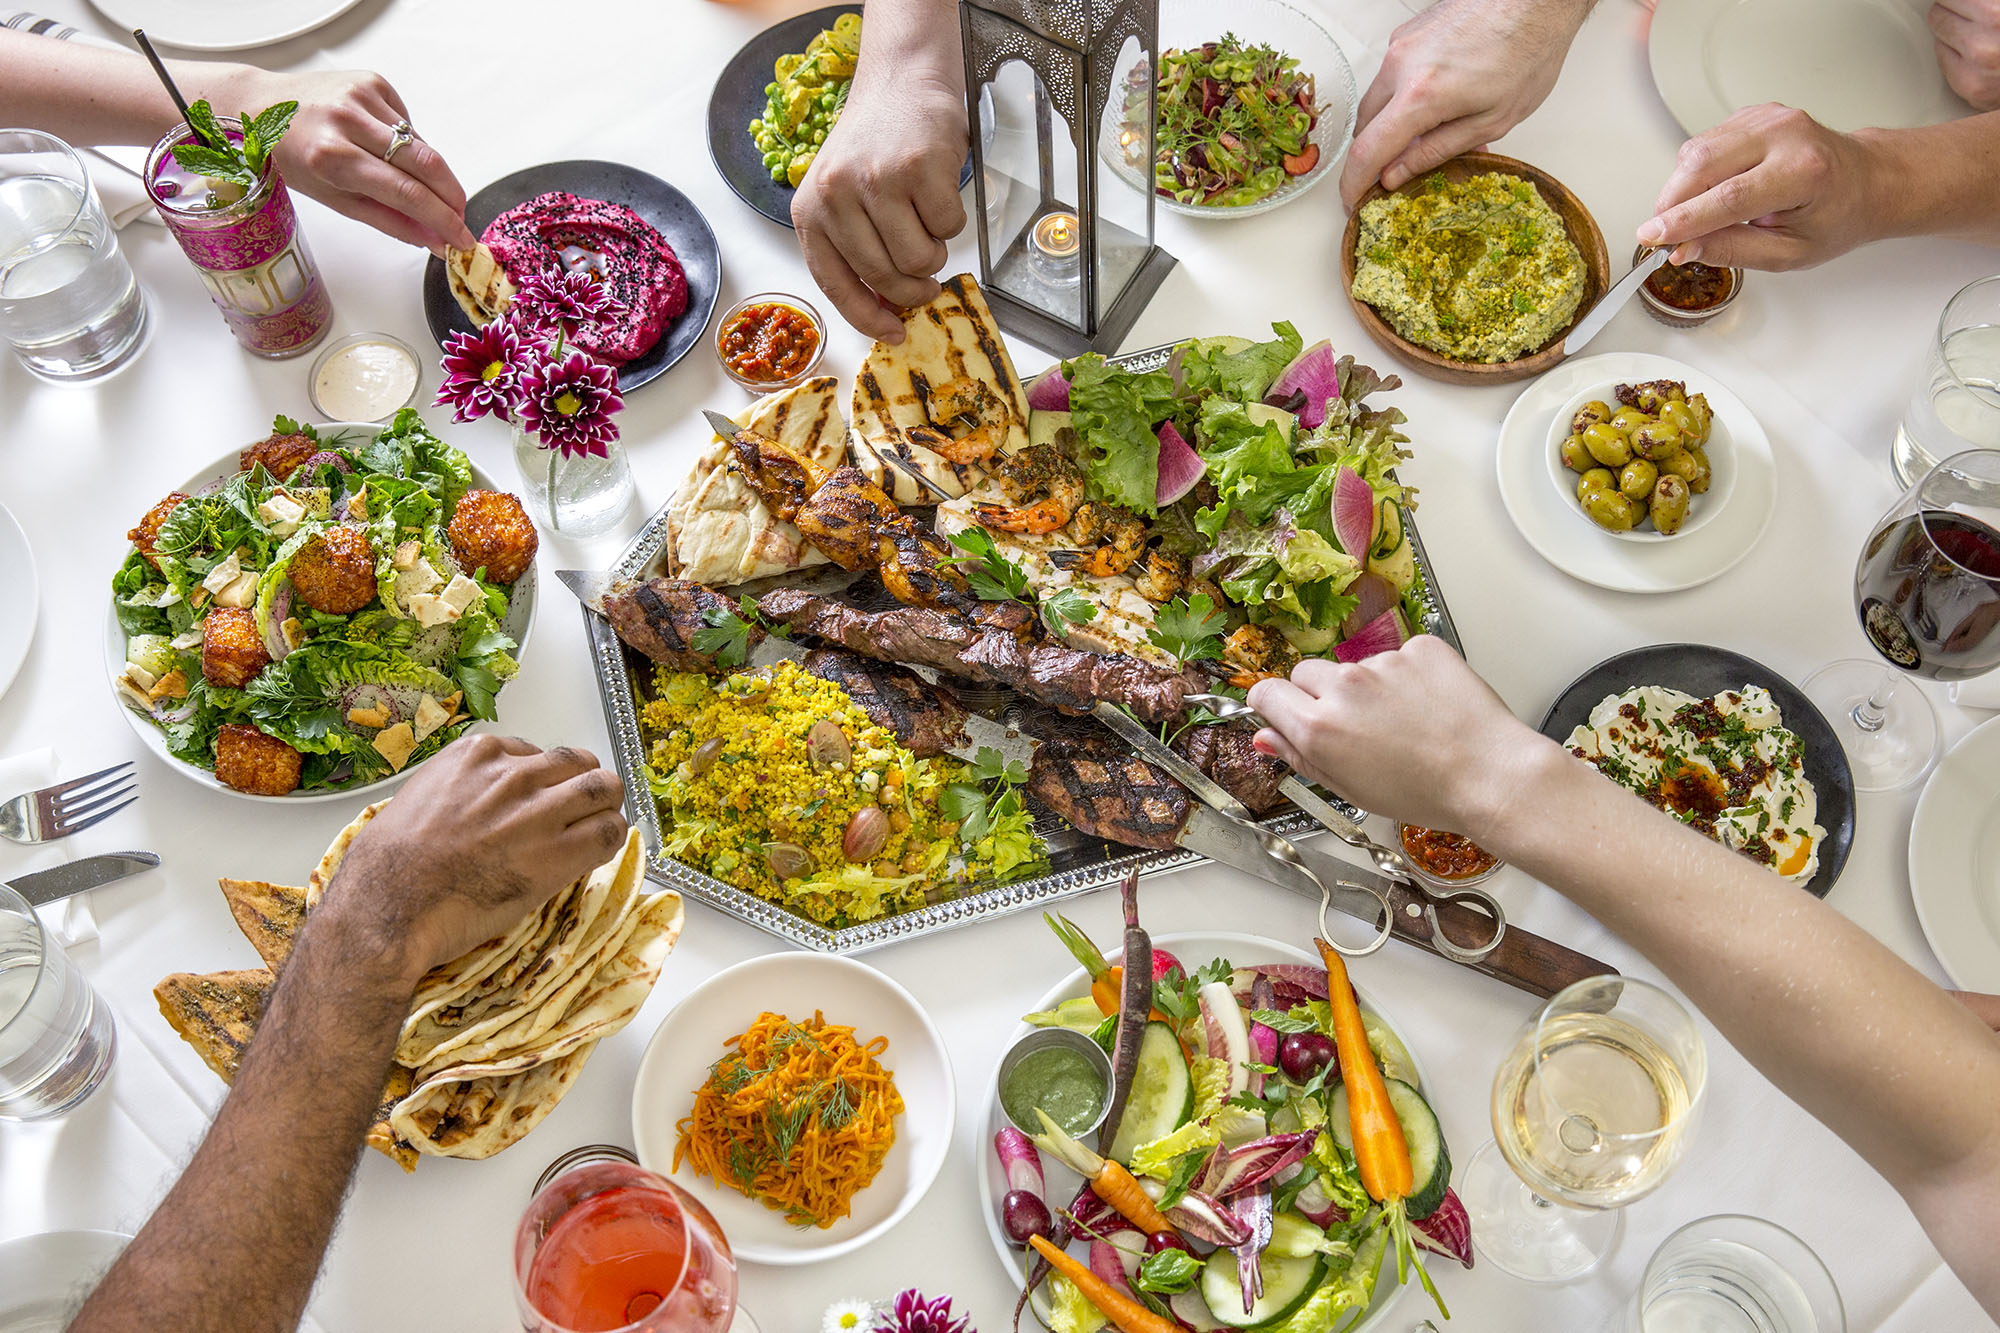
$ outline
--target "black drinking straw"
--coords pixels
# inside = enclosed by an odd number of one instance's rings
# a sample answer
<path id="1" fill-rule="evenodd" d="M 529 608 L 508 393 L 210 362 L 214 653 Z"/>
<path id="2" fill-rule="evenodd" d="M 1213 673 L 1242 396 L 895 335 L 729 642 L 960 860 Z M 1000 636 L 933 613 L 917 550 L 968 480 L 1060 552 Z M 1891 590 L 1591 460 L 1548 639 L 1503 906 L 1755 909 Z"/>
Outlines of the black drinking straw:
<path id="1" fill-rule="evenodd" d="M 188 104 L 174 82 L 160 57 L 142 29 L 134 29 L 131 34 L 153 67 L 158 77 L 180 112 L 185 123 L 193 128 L 192 116 Z"/>

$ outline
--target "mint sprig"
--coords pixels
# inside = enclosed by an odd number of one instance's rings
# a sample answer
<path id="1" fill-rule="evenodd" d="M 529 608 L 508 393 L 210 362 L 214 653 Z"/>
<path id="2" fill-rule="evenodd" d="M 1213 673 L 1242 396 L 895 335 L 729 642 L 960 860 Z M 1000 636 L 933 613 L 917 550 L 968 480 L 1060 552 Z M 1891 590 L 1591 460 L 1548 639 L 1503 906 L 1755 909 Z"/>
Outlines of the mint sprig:
<path id="1" fill-rule="evenodd" d="M 184 168 L 202 176 L 231 182 L 251 190 L 261 179 L 270 156 L 286 132 L 300 105 L 294 99 L 276 104 L 253 116 L 246 112 L 241 115 L 242 135 L 240 143 L 229 138 L 205 98 L 190 104 L 188 124 L 200 142 L 176 145 L 172 150 L 175 160 Z"/>

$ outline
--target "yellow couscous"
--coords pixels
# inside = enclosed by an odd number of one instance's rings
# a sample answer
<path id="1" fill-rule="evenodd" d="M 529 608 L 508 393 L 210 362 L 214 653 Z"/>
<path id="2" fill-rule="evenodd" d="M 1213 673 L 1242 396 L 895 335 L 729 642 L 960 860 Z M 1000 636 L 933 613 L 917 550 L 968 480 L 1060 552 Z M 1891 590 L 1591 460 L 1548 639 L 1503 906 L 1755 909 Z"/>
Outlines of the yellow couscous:
<path id="1" fill-rule="evenodd" d="M 919 759 L 873 721 L 836 685 L 812 675 L 793 661 L 782 661 L 768 668 L 721 678 L 655 669 L 653 697 L 641 710 L 642 729 L 649 742 L 650 785 L 660 810 L 666 854 L 727 883 L 789 907 L 825 925 L 855 923 L 923 904 L 930 890 L 996 873 L 990 839 L 962 848 L 958 824 L 945 817 L 938 801 L 947 785 L 963 780 L 967 766 L 949 758 Z"/>

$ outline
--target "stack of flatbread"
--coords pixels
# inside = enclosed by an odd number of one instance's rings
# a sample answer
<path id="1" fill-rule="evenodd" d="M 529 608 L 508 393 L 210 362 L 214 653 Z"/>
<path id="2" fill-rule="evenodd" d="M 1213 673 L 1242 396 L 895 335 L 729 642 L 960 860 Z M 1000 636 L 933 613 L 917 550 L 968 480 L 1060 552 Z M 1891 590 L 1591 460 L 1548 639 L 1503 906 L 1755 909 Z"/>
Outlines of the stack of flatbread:
<path id="1" fill-rule="evenodd" d="M 731 465 L 732 450 L 717 436 L 668 503 L 667 560 L 672 576 L 722 587 L 825 563 L 828 558 L 807 543 L 795 525 L 778 520 Z M 820 375 L 787 390 L 762 397 L 732 417 L 738 425 L 774 439 L 831 471 L 846 462 L 846 427 L 839 413 L 835 378 Z"/>
<path id="2" fill-rule="evenodd" d="M 417 990 L 367 1142 L 412 1171 L 419 1155 L 488 1158 L 525 1136 L 553 1109 L 580 1072 L 597 1041 L 618 1031 L 642 1005 L 681 929 L 681 898 L 672 891 L 644 894 L 641 844 L 634 829 L 618 855 L 554 897 L 506 933 L 431 971 Z M 302 923 L 319 902 L 355 835 L 382 806 L 369 807 L 337 837 L 304 888 L 226 879 L 220 884 L 236 920 L 266 965 L 253 970 L 167 976 L 154 990 L 166 1019 L 225 1081 L 233 1080 L 258 1017 Z"/>

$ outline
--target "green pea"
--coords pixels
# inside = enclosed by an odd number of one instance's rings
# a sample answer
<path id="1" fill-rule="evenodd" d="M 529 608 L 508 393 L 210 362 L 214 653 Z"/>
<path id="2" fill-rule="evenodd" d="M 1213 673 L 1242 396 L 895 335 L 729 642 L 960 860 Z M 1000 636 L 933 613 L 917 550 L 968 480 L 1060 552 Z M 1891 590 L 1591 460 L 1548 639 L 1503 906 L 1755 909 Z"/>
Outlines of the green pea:
<path id="1" fill-rule="evenodd" d="M 812 142 L 815 144 L 823 144 L 826 137 L 826 131 L 823 129 L 814 129 L 812 136 Z"/>
<path id="2" fill-rule="evenodd" d="M 774 169 L 771 174 L 774 182 L 782 184 L 786 183 L 787 172 L 781 167 Z"/>
<path id="3" fill-rule="evenodd" d="M 821 106 L 830 110 L 834 105 L 837 99 L 838 93 L 836 89 L 830 88 L 820 95 L 819 102 Z"/>
<path id="4" fill-rule="evenodd" d="M 771 82 L 766 85 L 764 90 L 766 97 L 775 97 L 780 91 L 780 85 L 776 82 Z"/>

